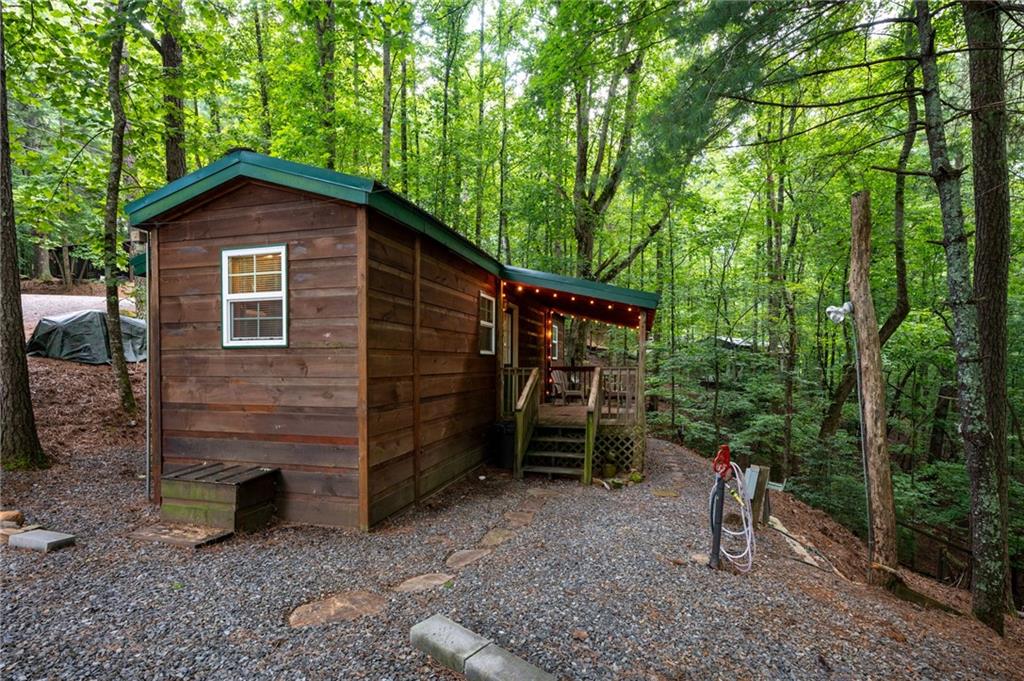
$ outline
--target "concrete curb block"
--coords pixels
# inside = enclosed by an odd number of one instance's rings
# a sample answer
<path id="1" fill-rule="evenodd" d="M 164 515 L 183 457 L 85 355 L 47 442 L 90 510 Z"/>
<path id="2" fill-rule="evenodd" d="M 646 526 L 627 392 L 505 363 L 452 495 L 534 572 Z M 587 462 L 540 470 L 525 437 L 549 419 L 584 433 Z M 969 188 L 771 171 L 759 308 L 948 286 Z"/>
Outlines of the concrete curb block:
<path id="1" fill-rule="evenodd" d="M 413 647 L 430 655 L 446 667 L 460 673 L 464 673 L 469 681 L 555 681 L 555 677 L 447 618 L 441 615 L 435 615 L 411 627 L 410 638 Z"/>

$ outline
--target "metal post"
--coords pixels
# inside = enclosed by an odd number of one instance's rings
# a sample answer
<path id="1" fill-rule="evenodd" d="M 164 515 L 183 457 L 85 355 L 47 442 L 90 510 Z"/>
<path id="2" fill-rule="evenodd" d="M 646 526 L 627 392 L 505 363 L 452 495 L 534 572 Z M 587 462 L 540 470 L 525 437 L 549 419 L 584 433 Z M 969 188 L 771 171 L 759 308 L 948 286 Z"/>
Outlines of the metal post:
<path id="1" fill-rule="evenodd" d="M 864 417 L 861 382 L 861 369 L 859 361 L 859 354 L 856 336 L 856 327 L 854 323 L 852 340 L 857 382 L 857 397 L 859 413 L 859 425 L 860 445 L 862 457 L 862 465 L 864 477 L 867 520 L 868 550 L 868 558 L 869 564 L 874 554 L 873 514 L 871 505 L 869 475 L 866 446 L 864 434 Z"/>
<path id="2" fill-rule="evenodd" d="M 718 569 L 720 565 L 721 539 L 722 521 L 724 509 L 724 503 L 725 481 L 721 475 L 716 475 L 715 487 L 712 499 L 711 508 L 711 516 L 712 542 L 711 553 L 709 561 L 709 567 L 713 569 Z"/>

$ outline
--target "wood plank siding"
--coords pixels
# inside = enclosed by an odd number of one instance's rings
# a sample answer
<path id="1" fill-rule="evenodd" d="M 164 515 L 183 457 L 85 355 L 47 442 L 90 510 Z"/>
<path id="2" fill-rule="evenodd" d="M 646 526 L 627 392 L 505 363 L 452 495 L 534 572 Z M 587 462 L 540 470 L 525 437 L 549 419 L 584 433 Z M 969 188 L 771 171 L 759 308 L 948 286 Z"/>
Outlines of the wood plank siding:
<path id="1" fill-rule="evenodd" d="M 368 274 L 367 374 L 369 494 L 369 521 L 371 525 L 445 486 L 482 462 L 488 427 L 494 422 L 496 385 L 495 356 L 479 354 L 479 292 L 497 298 L 497 278 L 456 256 L 438 244 L 370 210 L 367 244 Z"/>
<path id="2" fill-rule="evenodd" d="M 279 516 L 288 521 L 356 527 L 359 523 L 359 438 L 357 412 L 359 392 L 357 256 L 357 217 L 364 208 L 247 180 L 153 222 L 156 248 L 153 321 L 159 329 L 155 351 L 159 364 L 156 398 L 154 457 L 167 471 L 203 461 L 238 463 L 281 468 L 281 485 L 277 501 Z M 221 340 L 221 249 L 274 244 L 287 244 L 289 348 L 223 348 Z"/>
<path id="3" fill-rule="evenodd" d="M 532 290 L 524 287 L 524 291 L 517 291 L 517 287 L 512 284 L 505 284 L 506 301 L 518 306 L 519 327 L 518 332 L 518 362 L 520 367 L 537 367 L 546 368 L 547 342 L 545 335 L 545 327 L 547 311 L 547 307 Z"/>

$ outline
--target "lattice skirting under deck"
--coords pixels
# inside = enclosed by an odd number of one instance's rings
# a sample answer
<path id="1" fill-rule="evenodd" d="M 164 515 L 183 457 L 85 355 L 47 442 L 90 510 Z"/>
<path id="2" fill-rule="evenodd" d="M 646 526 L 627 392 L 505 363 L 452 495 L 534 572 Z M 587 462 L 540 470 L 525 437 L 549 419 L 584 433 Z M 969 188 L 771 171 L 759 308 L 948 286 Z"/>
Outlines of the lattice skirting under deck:
<path id="1" fill-rule="evenodd" d="M 594 467 L 595 475 L 599 475 L 605 463 L 614 463 L 619 471 L 634 470 L 640 471 L 644 470 L 646 442 L 646 428 L 645 423 L 625 426 L 600 426 L 595 443 L 595 457 Z"/>

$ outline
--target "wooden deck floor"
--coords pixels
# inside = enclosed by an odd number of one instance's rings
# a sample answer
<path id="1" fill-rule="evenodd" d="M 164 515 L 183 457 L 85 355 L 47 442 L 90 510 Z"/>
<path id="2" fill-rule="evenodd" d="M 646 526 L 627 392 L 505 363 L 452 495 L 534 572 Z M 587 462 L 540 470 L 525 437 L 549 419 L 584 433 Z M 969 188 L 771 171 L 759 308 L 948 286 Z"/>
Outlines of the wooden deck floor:
<path id="1" fill-rule="evenodd" d="M 586 426 L 586 405 L 580 404 L 572 404 L 566 405 L 545 403 L 540 405 L 538 419 L 539 425 L 556 426 Z"/>
<path id="2" fill-rule="evenodd" d="M 542 403 L 539 408 L 538 424 L 544 426 L 577 426 L 582 428 L 586 426 L 587 404 L 570 404 L 566 405 L 547 403 Z M 607 411 L 601 416 L 601 424 L 606 425 L 628 425 L 635 422 L 632 412 L 622 413 Z"/>

